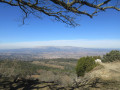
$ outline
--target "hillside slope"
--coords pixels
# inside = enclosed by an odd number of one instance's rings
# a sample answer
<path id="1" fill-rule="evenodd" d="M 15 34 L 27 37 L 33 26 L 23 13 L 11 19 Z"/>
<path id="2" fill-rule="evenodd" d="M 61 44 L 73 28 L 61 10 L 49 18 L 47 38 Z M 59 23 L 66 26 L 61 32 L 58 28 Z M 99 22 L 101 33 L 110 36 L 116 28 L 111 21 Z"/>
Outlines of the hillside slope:
<path id="1" fill-rule="evenodd" d="M 83 78 L 82 76 L 82 80 L 81 78 L 80 80 L 85 82 L 84 80 L 86 80 L 86 84 L 87 85 L 84 85 L 78 89 L 82 89 L 95 90 L 120 90 L 120 62 L 112 62 L 110 63 L 100 63 L 100 65 L 93 69 L 91 72 L 87 73 L 86 74 Z"/>
<path id="2" fill-rule="evenodd" d="M 99 77 L 105 80 L 114 80 L 112 79 L 116 80 L 120 80 L 120 62 L 114 62 L 110 63 L 101 63 L 100 66 L 95 68 L 95 69 L 91 74 L 91 75 Z"/>

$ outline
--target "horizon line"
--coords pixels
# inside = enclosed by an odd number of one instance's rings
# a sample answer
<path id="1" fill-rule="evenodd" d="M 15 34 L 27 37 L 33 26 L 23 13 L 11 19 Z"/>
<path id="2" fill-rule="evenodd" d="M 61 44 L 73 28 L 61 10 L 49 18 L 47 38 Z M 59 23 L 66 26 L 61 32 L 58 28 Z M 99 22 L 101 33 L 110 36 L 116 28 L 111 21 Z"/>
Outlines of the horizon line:
<path id="1" fill-rule="evenodd" d="M 5 43 L 0 43 L 0 49 L 14 49 L 19 48 L 17 49 L 22 48 L 33 48 L 37 47 L 50 46 L 67 46 L 76 47 L 91 48 L 120 48 L 120 40 L 111 40 L 107 39 L 101 40 L 94 40 L 82 39 L 78 39 L 76 40 L 56 40 L 42 41 L 36 41 L 22 42 Z"/>

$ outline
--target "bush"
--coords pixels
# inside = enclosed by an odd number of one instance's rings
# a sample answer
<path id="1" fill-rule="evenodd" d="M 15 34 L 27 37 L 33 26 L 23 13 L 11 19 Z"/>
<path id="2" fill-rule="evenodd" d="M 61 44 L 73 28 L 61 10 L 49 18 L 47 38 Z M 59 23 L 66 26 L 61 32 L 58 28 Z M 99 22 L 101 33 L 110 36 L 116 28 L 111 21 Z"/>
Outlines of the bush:
<path id="1" fill-rule="evenodd" d="M 93 57 L 87 56 L 88 57 L 83 57 L 78 60 L 76 68 L 76 73 L 78 77 L 80 76 L 84 76 L 85 72 L 89 72 L 90 71 L 96 66 L 95 59 Z"/>
<path id="2" fill-rule="evenodd" d="M 97 59 L 101 59 L 101 56 L 91 56 L 96 60 Z"/>
<path id="3" fill-rule="evenodd" d="M 14 61 L 4 60 L 5 61 L 1 61 L 0 64 L 0 74 L 4 77 L 16 77 L 17 76 L 22 77 L 26 77 L 28 74 L 29 76 L 37 72 L 38 68 L 38 66 L 30 63 L 31 62 L 20 61 L 16 61 L 18 60 Z"/>
<path id="4" fill-rule="evenodd" d="M 103 57 L 102 61 L 105 62 L 111 62 L 120 60 L 120 51 L 116 50 L 113 50 L 111 51 L 105 55 Z"/>

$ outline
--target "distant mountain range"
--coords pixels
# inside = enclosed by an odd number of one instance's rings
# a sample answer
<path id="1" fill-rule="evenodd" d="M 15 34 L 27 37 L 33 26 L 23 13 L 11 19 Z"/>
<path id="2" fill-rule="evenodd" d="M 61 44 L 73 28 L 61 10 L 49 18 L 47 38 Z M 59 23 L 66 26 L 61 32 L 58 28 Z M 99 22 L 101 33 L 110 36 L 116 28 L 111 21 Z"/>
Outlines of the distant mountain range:
<path id="1" fill-rule="evenodd" d="M 3 49 L 5 50 L 1 49 L 0 52 L 0 59 L 5 59 L 9 58 L 14 59 L 26 60 L 37 59 L 42 59 L 40 58 L 44 59 L 59 58 L 79 58 L 83 56 L 92 56 L 101 55 L 101 56 L 112 50 L 113 49 L 106 49 L 90 48 L 83 48 L 79 47 L 65 46 L 40 46 L 42 47 L 31 48 L 15 49 L 5 49 L 7 50 Z"/>

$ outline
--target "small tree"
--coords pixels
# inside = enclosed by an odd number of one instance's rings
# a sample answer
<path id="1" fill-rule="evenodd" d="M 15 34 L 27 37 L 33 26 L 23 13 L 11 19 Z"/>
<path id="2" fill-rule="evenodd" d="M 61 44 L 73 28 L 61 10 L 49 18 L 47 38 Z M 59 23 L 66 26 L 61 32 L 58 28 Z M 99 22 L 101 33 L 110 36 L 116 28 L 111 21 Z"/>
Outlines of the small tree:
<path id="1" fill-rule="evenodd" d="M 91 56 L 96 60 L 97 59 L 101 59 L 101 56 Z"/>
<path id="2" fill-rule="evenodd" d="M 76 73 L 78 77 L 80 76 L 84 76 L 85 72 L 89 72 L 90 71 L 96 66 L 95 59 L 91 56 L 86 56 L 88 57 L 83 57 L 78 60 L 76 68 Z"/>
<path id="3" fill-rule="evenodd" d="M 111 51 L 105 55 L 103 57 L 102 61 L 105 62 L 111 62 L 120 60 L 120 51 L 116 50 L 113 50 Z"/>

